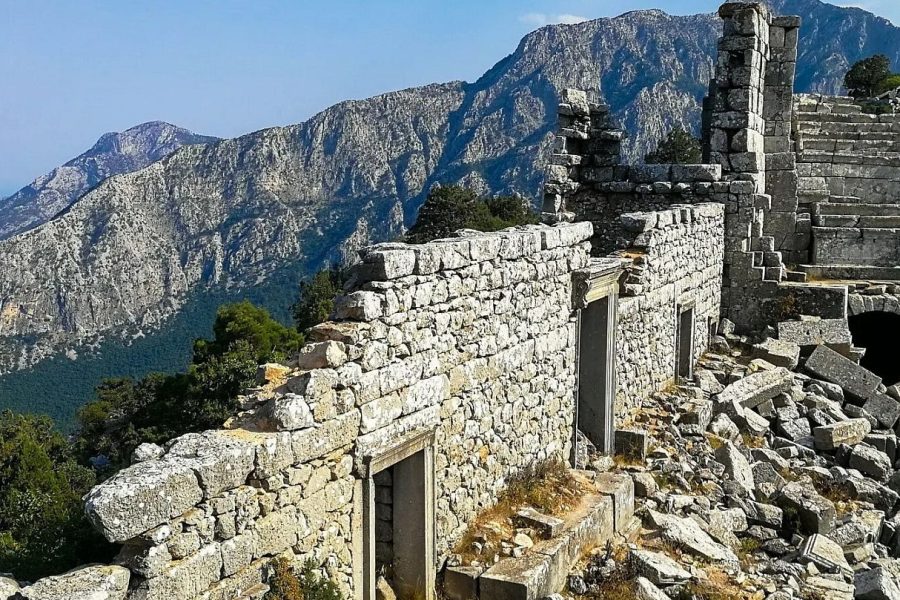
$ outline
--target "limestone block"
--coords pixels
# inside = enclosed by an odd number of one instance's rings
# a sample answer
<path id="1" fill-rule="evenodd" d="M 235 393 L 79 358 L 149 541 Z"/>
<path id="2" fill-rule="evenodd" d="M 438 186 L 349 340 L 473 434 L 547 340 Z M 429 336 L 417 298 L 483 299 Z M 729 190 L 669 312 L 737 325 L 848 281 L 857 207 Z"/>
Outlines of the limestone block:
<path id="1" fill-rule="evenodd" d="M 297 358 L 299 369 L 306 370 L 321 368 L 337 368 L 346 362 L 348 358 L 344 344 L 338 341 L 329 340 L 327 341 L 305 344 L 301 349 Z"/>
<path id="2" fill-rule="evenodd" d="M 301 463 L 327 454 L 344 446 L 351 444 L 358 434 L 360 425 L 360 410 L 353 410 L 326 421 L 317 427 L 290 433 L 290 441 L 292 462 Z"/>
<path id="3" fill-rule="evenodd" d="M 753 346 L 752 354 L 754 358 L 760 358 L 776 366 L 784 367 L 788 369 L 794 369 L 799 362 L 800 350 L 800 346 L 788 341 L 772 339 L 771 338 Z"/>
<path id="4" fill-rule="evenodd" d="M 813 435 L 816 448 L 822 450 L 834 450 L 843 444 L 852 446 L 861 443 L 871 430 L 871 426 L 867 419 L 857 418 L 813 428 Z"/>
<path id="5" fill-rule="evenodd" d="M 7 577 L 0 576 L 0 600 L 9 600 L 14 594 L 20 590 L 20 587 L 16 581 Z"/>
<path id="6" fill-rule="evenodd" d="M 848 345 L 852 343 L 852 337 L 846 319 L 804 319 L 795 321 L 785 321 L 778 324 L 779 339 L 795 343 L 801 346 L 826 345 Z"/>
<path id="7" fill-rule="evenodd" d="M 627 474 L 608 473 L 598 473 L 595 479 L 596 488 L 603 494 L 612 497 L 614 516 L 613 521 L 615 531 L 619 532 L 623 531 L 630 521 L 634 514 L 634 482 Z"/>
<path id="8" fill-rule="evenodd" d="M 649 519 L 653 525 L 659 529 L 663 538 L 690 553 L 706 560 L 737 564 L 738 559 L 734 552 L 725 546 L 716 542 L 692 519 L 663 514 L 652 510 L 648 510 Z"/>
<path id="9" fill-rule="evenodd" d="M 471 600 L 479 597 L 478 584 L 478 578 L 482 572 L 481 567 L 463 566 L 458 566 L 454 567 L 447 567 L 444 572 L 444 580 L 443 591 L 447 598 L 451 600 Z"/>
<path id="10" fill-rule="evenodd" d="M 93 565 L 76 569 L 62 575 L 43 578 L 19 591 L 20 597 L 24 600 L 124 600 L 127 594 L 130 577 L 129 570 L 119 566 Z M 0 580 L 0 597 L 4 597 L 3 584 Z"/>
<path id="11" fill-rule="evenodd" d="M 340 296 L 335 299 L 335 307 L 332 316 L 332 320 L 344 320 L 371 321 L 383 316 L 382 299 L 378 294 L 370 291 L 358 291 L 345 296 Z"/>
<path id="12" fill-rule="evenodd" d="M 900 417 L 900 402 L 889 396 L 875 391 L 870 394 L 862 407 L 865 411 L 877 419 L 881 425 L 889 429 L 894 427 Z"/>
<path id="13" fill-rule="evenodd" d="M 646 578 L 657 586 L 667 586 L 685 582 L 691 579 L 691 573 L 686 570 L 678 563 L 664 554 L 647 550 L 631 549 L 629 555 L 630 564 L 637 574 Z"/>
<path id="14" fill-rule="evenodd" d="M 292 431 L 312 427 L 315 423 L 315 419 L 307 401 L 303 396 L 292 393 L 288 393 L 271 398 L 260 410 L 260 415 L 270 420 L 275 428 L 279 431 Z"/>
<path id="15" fill-rule="evenodd" d="M 881 382 L 881 378 L 826 346 L 818 346 L 807 360 L 804 366 L 805 370 L 817 377 L 838 385 L 847 392 L 861 399 L 866 399 L 873 393 Z"/>
<path id="16" fill-rule="evenodd" d="M 219 544 L 211 544 L 203 547 L 200 551 L 185 559 L 177 562 L 159 576 L 140 582 L 129 597 L 129 600 L 170 600 L 176 598 L 193 598 L 200 595 L 221 578 L 222 560 Z"/>
<path id="17" fill-rule="evenodd" d="M 900 600 L 900 586 L 895 575 L 885 567 L 879 566 L 872 569 L 857 571 L 854 577 L 855 598 L 859 600 Z"/>
<path id="18" fill-rule="evenodd" d="M 836 512 L 834 505 L 831 501 L 819 495 L 812 486 L 796 482 L 789 482 L 781 491 L 777 499 L 778 505 L 784 510 L 796 516 L 802 531 L 809 534 L 821 533 L 828 534 L 834 527 Z"/>
<path id="19" fill-rule="evenodd" d="M 824 535 L 815 534 L 806 539 L 800 551 L 800 559 L 805 562 L 811 562 L 824 571 L 834 573 L 851 573 L 852 569 L 844 556 L 844 552 L 840 545 Z"/>
<path id="20" fill-rule="evenodd" d="M 793 382 L 793 373 L 782 367 L 769 371 L 759 371 L 741 379 L 727 386 L 716 398 L 717 405 L 726 405 L 735 402 L 746 408 L 752 408 L 772 398 L 781 393 L 789 390 Z"/>
<path id="21" fill-rule="evenodd" d="M 888 456 L 883 452 L 865 443 L 860 443 L 853 448 L 850 455 L 850 460 L 849 464 L 850 468 L 857 469 L 862 473 L 882 482 L 886 482 L 892 471 L 891 462 Z"/>
<path id="22" fill-rule="evenodd" d="M 754 490 L 755 486 L 753 473 L 748 460 L 730 441 L 725 441 L 715 452 L 715 457 L 718 462 L 725 466 L 725 474 L 744 490 L 748 494 Z"/>
<path id="23" fill-rule="evenodd" d="M 657 587 L 645 577 L 638 577 L 635 581 L 635 586 L 634 595 L 637 600 L 669 600 L 669 596 Z"/>
<path id="24" fill-rule="evenodd" d="M 132 452 L 132 464 L 161 458 L 165 453 L 165 449 L 158 445 L 150 443 L 142 443 Z"/>
<path id="25" fill-rule="evenodd" d="M 413 274 L 415 269 L 416 256 L 411 247 L 405 244 L 389 243 L 371 246 L 365 250 L 361 260 L 369 266 L 373 278 L 380 280 L 391 280 Z"/>
<path id="26" fill-rule="evenodd" d="M 287 506 L 279 510 L 271 513 L 257 521 L 252 533 L 254 540 L 253 545 L 255 558 L 278 554 L 296 544 L 301 534 L 306 535 L 306 523 L 304 517 L 299 514 L 296 506 Z"/>
<path id="27" fill-rule="evenodd" d="M 93 488 L 85 497 L 85 511 L 91 522 L 109 541 L 122 542 L 130 539 L 181 514 L 198 503 L 204 496 L 191 460 L 178 458 L 142 462 L 124 469 L 105 482 Z"/>

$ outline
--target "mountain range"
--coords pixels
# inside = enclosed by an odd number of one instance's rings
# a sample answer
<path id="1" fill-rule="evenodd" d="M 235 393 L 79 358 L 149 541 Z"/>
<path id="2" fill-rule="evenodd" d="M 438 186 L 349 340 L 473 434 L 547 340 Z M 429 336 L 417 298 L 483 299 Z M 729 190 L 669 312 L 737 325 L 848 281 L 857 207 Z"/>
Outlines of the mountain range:
<path id="1" fill-rule="evenodd" d="M 160 144 L 158 157 L 144 147 L 145 162 L 98 151 L 105 159 L 81 156 L 0 204 L 0 252 L 6 259 L 0 269 L 0 369 L 9 373 L 0 381 L 0 405 L 47 411 L 66 421 L 102 375 L 131 374 L 183 366 L 192 338 L 208 331 L 217 302 L 249 295 L 284 316 L 299 280 L 328 262 L 345 260 L 360 245 L 397 237 L 412 220 L 433 183 L 461 183 L 484 193 L 518 193 L 537 199 L 555 120 L 558 91 L 566 86 L 596 90 L 607 101 L 628 132 L 627 158 L 639 159 L 676 123 L 697 130 L 700 103 L 713 70 L 715 47 L 722 23 L 715 15 L 671 16 L 653 9 L 571 25 L 548 25 L 524 37 L 516 49 L 476 81 L 435 84 L 337 104 L 300 124 L 263 130 L 233 139 L 219 141 L 183 132 L 167 134 L 171 147 Z M 859 58 L 882 52 L 900 64 L 900 28 L 861 9 L 838 8 L 815 0 L 773 0 L 772 11 L 804 17 L 796 90 L 837 93 L 846 68 Z"/>

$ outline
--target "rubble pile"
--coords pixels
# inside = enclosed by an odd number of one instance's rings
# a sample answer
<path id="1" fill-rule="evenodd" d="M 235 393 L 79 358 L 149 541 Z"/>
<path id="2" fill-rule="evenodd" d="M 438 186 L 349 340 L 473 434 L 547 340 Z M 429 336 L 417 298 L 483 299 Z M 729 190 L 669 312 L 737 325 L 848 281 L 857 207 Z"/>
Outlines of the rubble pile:
<path id="1" fill-rule="evenodd" d="M 641 537 L 627 548 L 627 559 L 619 562 L 634 595 L 641 598 L 709 597 L 696 588 L 721 577 L 719 597 L 780 600 L 799 598 L 900 600 L 900 464 L 897 445 L 900 396 L 896 387 L 885 387 L 879 377 L 856 364 L 860 353 L 839 336 L 826 334 L 833 324 L 813 320 L 780 328 L 787 334 L 754 344 L 733 334 L 727 321 L 713 341 L 714 350 L 700 360 L 692 381 L 648 398 L 623 433 L 644 455 L 624 465 L 634 479 L 637 513 L 644 523 Z M 570 580 L 570 593 L 615 597 L 589 574 L 608 564 L 596 558 Z M 815 345 L 811 340 L 840 339 L 836 343 Z M 642 435 L 648 439 L 636 445 L 632 440 Z M 810 329 L 823 330 L 826 335 L 811 335 Z"/>

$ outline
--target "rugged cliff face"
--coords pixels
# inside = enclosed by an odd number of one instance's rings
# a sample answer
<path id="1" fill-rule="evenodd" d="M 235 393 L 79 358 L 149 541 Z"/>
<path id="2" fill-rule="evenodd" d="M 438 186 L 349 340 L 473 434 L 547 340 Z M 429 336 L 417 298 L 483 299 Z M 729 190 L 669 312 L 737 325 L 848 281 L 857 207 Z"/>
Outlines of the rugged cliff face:
<path id="1" fill-rule="evenodd" d="M 79 197 L 102 181 L 111 176 L 135 171 L 161 159 L 181 146 L 215 142 L 218 138 L 200 135 L 164 122 L 156 121 L 142 124 L 118 133 L 108 133 L 102 136 L 92 148 L 65 164 L 40 177 L 14 194 L 0 201 L 0 239 L 7 238 L 37 226 L 53 217 L 70 205 Z"/>
<path id="2" fill-rule="evenodd" d="M 720 24 L 714 15 L 671 17 L 659 11 L 644 11 L 572 25 L 547 26 L 526 36 L 515 51 L 472 84 L 456 82 L 395 92 L 366 100 L 341 103 L 299 125 L 271 129 L 203 146 L 188 146 L 143 169 L 106 180 L 47 223 L 1 242 L 0 252 L 6 259 L 0 270 L 0 365 L 5 369 L 28 366 L 48 353 L 102 336 L 114 337 L 159 325 L 203 289 L 259 289 L 274 270 L 301 263 L 313 268 L 325 261 L 339 259 L 361 244 L 395 237 L 414 216 L 432 183 L 458 181 L 489 193 L 519 192 L 537 198 L 554 121 L 558 90 L 563 87 L 598 88 L 630 133 L 626 151 L 632 159 L 643 155 L 675 122 L 697 128 L 699 104 L 710 76 Z M 803 90 L 835 91 L 846 64 L 877 51 L 900 58 L 900 29 L 863 11 L 832 7 L 813 0 L 776 0 L 774 8 L 782 14 L 804 14 L 800 84 Z"/>

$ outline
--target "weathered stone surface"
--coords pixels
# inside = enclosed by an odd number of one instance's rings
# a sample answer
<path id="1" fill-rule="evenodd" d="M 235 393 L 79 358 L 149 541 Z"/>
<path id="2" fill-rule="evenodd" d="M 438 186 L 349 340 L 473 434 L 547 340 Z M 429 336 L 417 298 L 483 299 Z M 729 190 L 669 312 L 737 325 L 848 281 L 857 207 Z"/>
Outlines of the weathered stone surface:
<path id="1" fill-rule="evenodd" d="M 132 464 L 161 458 L 165 454 L 165 449 L 156 444 L 148 443 L 142 443 L 132 452 Z"/>
<path id="2" fill-rule="evenodd" d="M 785 511 L 794 516 L 798 521 L 802 531 L 809 534 L 828 534 L 834 527 L 836 512 L 834 505 L 831 501 L 819 495 L 811 485 L 807 485 L 797 482 L 789 482 L 780 492 L 776 500 L 777 504 Z"/>
<path id="3" fill-rule="evenodd" d="M 687 571 L 677 562 L 665 555 L 660 553 L 646 550 L 632 549 L 629 554 L 632 568 L 639 575 L 645 577 L 658 586 L 666 586 L 690 580 L 691 574 Z"/>
<path id="4" fill-rule="evenodd" d="M 39 580 L 32 585 L 21 589 L 19 593 L 24 600 L 124 600 L 127 594 L 130 578 L 130 572 L 125 568 L 118 566 L 96 565 L 79 568 L 62 575 L 49 577 Z"/>
<path id="5" fill-rule="evenodd" d="M 778 338 L 801 346 L 834 345 L 847 345 L 852 344 L 852 337 L 846 319 L 806 319 L 794 321 L 786 321 L 778 323 Z"/>
<path id="6" fill-rule="evenodd" d="M 191 459 L 190 464 L 197 474 L 206 499 L 225 491 L 237 487 L 245 483 L 255 465 L 257 447 L 253 440 L 244 439 L 238 431 L 208 431 L 201 434 L 187 434 L 176 439 L 170 448 L 165 460 L 176 458 Z"/>
<path id="7" fill-rule="evenodd" d="M 855 575 L 854 579 L 855 593 L 855 598 L 862 600 L 900 600 L 900 588 L 895 575 L 883 567 L 877 567 L 872 569 L 858 571 Z"/>
<path id="8" fill-rule="evenodd" d="M 858 418 L 813 428 L 813 434 L 816 448 L 823 450 L 835 450 L 842 444 L 855 445 L 863 441 L 870 431 L 871 427 L 870 423 L 865 419 Z"/>
<path id="9" fill-rule="evenodd" d="M 788 391 L 793 383 L 793 378 L 791 372 L 782 367 L 769 371 L 759 371 L 741 379 L 727 386 L 722 392 L 717 395 L 717 404 L 722 405 L 736 402 L 746 408 L 752 408 L 774 397 L 780 393 Z"/>
<path id="10" fill-rule="evenodd" d="M 720 561 L 730 563 L 737 563 L 738 559 L 732 550 L 716 542 L 692 520 L 663 514 L 649 509 L 648 513 L 651 523 L 660 530 L 662 537 L 668 541 L 701 558 L 712 561 Z"/>
<path id="11" fill-rule="evenodd" d="M 805 370 L 820 378 L 840 386 L 847 392 L 860 399 L 866 399 L 876 390 L 882 379 L 826 346 L 817 346 L 804 365 Z"/>
<path id="12" fill-rule="evenodd" d="M 7 600 L 20 590 L 20 587 L 16 581 L 7 577 L 0 576 L 0 600 Z"/>
<path id="13" fill-rule="evenodd" d="M 262 409 L 262 413 L 271 420 L 275 428 L 280 431 L 290 431 L 303 429 L 314 426 L 315 421 L 312 411 L 304 397 L 293 393 L 287 393 L 271 399 Z"/>
<path id="14" fill-rule="evenodd" d="M 815 534 L 806 539 L 802 547 L 800 553 L 801 559 L 812 562 L 821 569 L 827 572 L 836 573 L 848 573 L 852 571 L 850 566 L 845 559 L 843 550 L 840 545 L 835 542 L 825 535 Z"/>
<path id="15" fill-rule="evenodd" d="M 94 525 L 108 540 L 120 542 L 130 539 L 187 511 L 202 499 L 203 492 L 190 459 L 167 459 L 139 463 L 123 470 L 90 491 L 85 498 L 85 509 L 88 517 Z"/>
<path id="16" fill-rule="evenodd" d="M 887 428 L 893 428 L 900 418 L 900 402 L 889 396 L 875 391 L 868 396 L 862 407 L 866 412 L 876 418 L 881 425 Z"/>
<path id="17" fill-rule="evenodd" d="M 482 572 L 481 567 L 461 566 L 447 567 L 444 572 L 444 584 L 443 591 L 450 600 L 471 600 L 479 597 L 478 578 Z"/>
<path id="18" fill-rule="evenodd" d="M 176 562 L 159 576 L 140 582 L 129 597 L 129 600 L 170 600 L 176 598 L 192 598 L 199 595 L 221 578 L 222 560 L 219 544 L 211 544 L 204 547 L 198 552 L 180 561 Z"/>
<path id="19" fill-rule="evenodd" d="M 792 342 L 780 339 L 771 339 L 771 338 L 753 346 L 753 357 L 760 358 L 778 367 L 784 367 L 788 369 L 793 369 L 799 364 L 800 346 Z"/>
<path id="20" fill-rule="evenodd" d="M 516 512 L 515 520 L 520 526 L 532 529 L 538 532 L 543 539 L 549 539 L 558 535 L 562 530 L 564 524 L 563 520 L 540 512 L 531 507 L 526 507 Z"/>
<path id="21" fill-rule="evenodd" d="M 645 577 L 638 577 L 635 581 L 635 589 L 634 593 L 637 600 L 669 600 L 669 597 L 661 590 Z"/>
<path id="22" fill-rule="evenodd" d="M 751 493 L 755 487 L 754 476 L 749 462 L 743 454 L 729 441 L 724 441 L 726 442 L 715 451 L 715 456 L 716 460 L 725 466 L 725 474 L 729 477 L 747 493 Z"/>
<path id="23" fill-rule="evenodd" d="M 885 453 L 865 443 L 862 443 L 855 446 L 850 455 L 850 461 L 849 466 L 879 481 L 885 482 L 892 472 L 891 462 Z"/>

